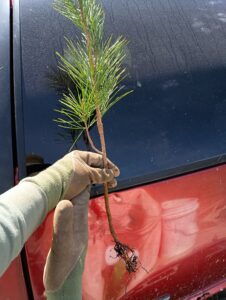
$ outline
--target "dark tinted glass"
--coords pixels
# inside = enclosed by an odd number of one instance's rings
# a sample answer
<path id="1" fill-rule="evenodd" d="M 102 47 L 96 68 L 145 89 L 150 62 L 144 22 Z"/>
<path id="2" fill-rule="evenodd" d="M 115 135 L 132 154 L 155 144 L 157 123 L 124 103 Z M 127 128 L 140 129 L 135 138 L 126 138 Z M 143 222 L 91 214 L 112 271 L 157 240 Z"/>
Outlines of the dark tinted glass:
<path id="1" fill-rule="evenodd" d="M 163 0 L 103 0 L 106 11 L 106 32 L 117 36 L 122 34 L 130 41 L 126 63 L 130 76 L 126 83 L 128 88 L 134 89 L 134 93 L 113 108 L 106 116 L 104 120 L 109 157 L 121 167 L 121 180 L 155 173 L 224 154 L 226 146 L 226 2 L 218 0 L 211 1 Z M 50 0 L 20 0 L 20 10 L 22 53 L 24 119 L 26 154 L 34 153 L 42 156 L 49 164 L 65 153 L 72 143 L 70 135 L 62 137 L 65 133 L 51 120 L 56 116 L 53 110 L 57 105 L 58 96 L 55 90 L 51 88 L 48 81 L 49 73 L 56 69 L 56 58 L 54 53 L 57 49 L 61 53 L 64 46 L 63 36 L 73 37 L 77 36 L 72 24 L 52 10 Z M 97 134 L 94 129 L 92 133 L 97 142 Z M 81 141 L 78 146 L 85 147 Z"/>
<path id="2" fill-rule="evenodd" d="M 14 181 L 13 159 L 12 146 L 12 139 L 11 116 L 11 97 L 10 66 L 10 12 L 9 1 L 5 1 L 1 3 L 0 14 L 0 96 L 0 160 L 0 193 L 2 193 L 8 189 L 13 185 Z"/>

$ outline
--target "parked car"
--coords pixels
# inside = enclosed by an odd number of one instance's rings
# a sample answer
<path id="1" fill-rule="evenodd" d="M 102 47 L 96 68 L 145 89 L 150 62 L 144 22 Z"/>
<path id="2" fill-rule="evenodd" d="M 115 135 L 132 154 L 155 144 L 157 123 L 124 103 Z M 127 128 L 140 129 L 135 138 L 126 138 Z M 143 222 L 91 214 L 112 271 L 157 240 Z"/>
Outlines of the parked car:
<path id="1" fill-rule="evenodd" d="M 194 1 L 178 0 L 113 0 L 103 0 L 106 16 L 106 34 L 124 35 L 129 41 L 125 63 L 130 75 L 124 84 L 135 91 L 113 108 L 104 118 L 108 155 L 121 169 L 118 186 L 110 195 L 111 206 L 115 228 L 121 240 L 135 249 L 140 261 L 139 270 L 134 274 L 128 276 L 121 261 L 114 256 L 113 243 L 108 228 L 101 189 L 94 187 L 89 209 L 89 245 L 83 281 L 83 300 L 130 299 L 134 300 L 159 299 L 226 299 L 226 189 L 226 0 L 198 0 Z M 79 33 L 70 22 L 55 12 L 52 7 L 52 0 L 4 0 L 0 5 L 0 173 L 0 193 L 4 192 L 24 177 L 45 168 L 67 152 L 73 141 L 73 134 L 60 128 L 52 121 L 56 116 L 54 109 L 58 107 L 59 92 L 51 85 L 51 80 L 57 73 L 57 59 L 54 51 L 63 52 L 65 44 L 64 37 L 76 38 Z M 16 258 L 0 280 L 0 300 L 44 299 L 42 277 L 45 260 L 51 243 L 53 211 L 30 238 L 20 256 Z M 76 145 L 81 149 L 88 149 L 82 137 Z M 98 136 L 95 128 L 90 132 L 98 144 Z"/>

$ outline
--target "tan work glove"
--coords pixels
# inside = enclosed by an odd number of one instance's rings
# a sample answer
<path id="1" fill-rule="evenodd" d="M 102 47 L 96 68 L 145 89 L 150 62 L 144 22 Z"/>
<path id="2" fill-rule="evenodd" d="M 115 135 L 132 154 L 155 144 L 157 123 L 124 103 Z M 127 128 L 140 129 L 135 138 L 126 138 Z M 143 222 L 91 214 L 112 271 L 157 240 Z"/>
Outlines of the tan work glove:
<path id="1" fill-rule="evenodd" d="M 48 207 L 47 208 L 47 212 L 54 208 L 61 199 L 71 199 L 81 193 L 88 185 L 108 182 L 110 187 L 114 187 L 117 183 L 115 179 L 119 174 L 119 170 L 112 162 L 108 160 L 108 169 L 103 169 L 103 165 L 102 156 L 95 153 L 75 150 L 66 155 L 51 166 L 34 177 L 28 177 L 20 182 L 31 182 L 37 184 L 42 190 L 47 198 Z"/>
<path id="2" fill-rule="evenodd" d="M 71 201 L 65 200 L 60 201 L 56 208 L 54 215 L 53 228 L 53 237 L 52 246 L 47 257 L 43 278 L 47 299 L 75 299 L 77 300 L 82 299 L 82 275 L 84 267 L 84 261 L 86 253 L 88 237 L 88 204 L 90 196 L 89 187 L 88 187 Z"/>

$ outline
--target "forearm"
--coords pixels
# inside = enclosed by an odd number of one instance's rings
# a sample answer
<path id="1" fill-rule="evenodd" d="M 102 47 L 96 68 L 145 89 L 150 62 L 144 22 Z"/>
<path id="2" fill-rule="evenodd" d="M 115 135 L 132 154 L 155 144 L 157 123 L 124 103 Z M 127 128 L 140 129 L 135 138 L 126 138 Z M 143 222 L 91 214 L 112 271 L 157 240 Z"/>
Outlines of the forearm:
<path id="1" fill-rule="evenodd" d="M 39 186 L 30 182 L 23 182 L 0 196 L 0 271 L 0 277 L 11 262 L 20 252 L 24 244 L 32 233 L 41 223 L 45 217 L 48 211 L 48 203 L 47 196 Z"/>
<path id="2" fill-rule="evenodd" d="M 102 169 L 102 157 L 96 154 L 82 151 L 74 151 L 62 158 L 47 169 L 41 172 L 37 175 L 33 177 L 28 177 L 21 181 L 17 186 L 0 196 L 0 276 L 5 270 L 11 261 L 18 255 L 26 241 L 35 229 L 39 226 L 49 211 L 56 207 L 57 203 L 65 197 L 69 200 L 77 196 L 92 183 L 101 183 L 105 182 L 114 183 L 115 181 L 114 177 L 119 175 L 119 170 L 112 162 L 108 161 L 109 166 L 108 170 Z"/>

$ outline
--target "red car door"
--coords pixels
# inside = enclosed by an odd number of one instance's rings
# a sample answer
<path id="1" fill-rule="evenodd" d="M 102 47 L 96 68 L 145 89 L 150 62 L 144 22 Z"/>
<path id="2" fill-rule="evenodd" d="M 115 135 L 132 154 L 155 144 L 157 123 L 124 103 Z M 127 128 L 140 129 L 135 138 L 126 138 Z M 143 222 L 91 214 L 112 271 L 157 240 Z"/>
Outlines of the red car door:
<path id="1" fill-rule="evenodd" d="M 89 210 L 89 245 L 84 276 L 84 299 L 191 299 L 224 289 L 226 244 L 225 239 L 225 201 L 226 97 L 225 79 L 226 43 L 225 1 L 191 1 L 179 0 L 159 1 L 103 0 L 106 13 L 106 33 L 125 36 L 129 41 L 125 64 L 130 74 L 125 85 L 134 91 L 126 100 L 119 103 L 104 118 L 104 123 L 109 157 L 120 167 L 121 173 L 117 188 L 110 195 L 114 223 L 121 240 L 135 248 L 140 261 L 140 269 L 130 277 L 125 273 L 122 263 L 115 257 L 106 221 L 101 191 L 95 186 Z M 67 152 L 74 140 L 74 133 L 59 129 L 52 120 L 57 117 L 54 111 L 58 106 L 59 93 L 66 89 L 68 82 L 60 81 L 54 90 L 48 80 L 57 76 L 55 51 L 64 52 L 64 35 L 76 40 L 78 33 L 70 23 L 53 11 L 50 0 L 20 0 L 20 7 L 17 0 L 14 4 L 15 32 L 13 36 L 14 62 L 15 101 L 17 150 L 19 178 L 26 176 L 25 159 L 35 154 L 42 158 L 43 162 L 50 164 Z M 27 259 L 34 299 L 43 299 L 42 275 L 45 259 L 51 242 L 52 218 L 52 213 L 29 240 L 26 246 Z M 84 140 L 80 139 L 77 144 L 79 149 L 88 149 Z M 91 133 L 94 140 L 98 142 L 95 128 Z"/>

